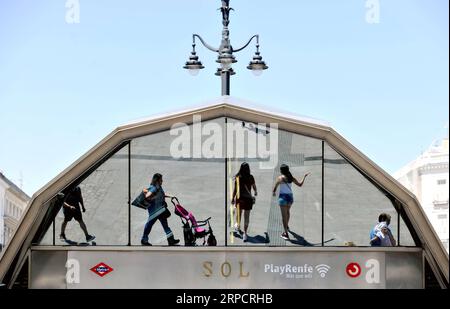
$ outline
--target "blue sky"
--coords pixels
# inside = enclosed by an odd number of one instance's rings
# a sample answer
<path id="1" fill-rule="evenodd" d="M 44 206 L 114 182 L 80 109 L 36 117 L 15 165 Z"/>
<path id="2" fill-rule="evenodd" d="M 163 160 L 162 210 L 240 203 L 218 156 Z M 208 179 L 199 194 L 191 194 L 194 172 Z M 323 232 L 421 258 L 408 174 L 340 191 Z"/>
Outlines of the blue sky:
<path id="1" fill-rule="evenodd" d="M 199 46 L 198 53 L 206 68 L 192 78 L 182 67 L 190 52 L 191 33 L 199 33 L 212 45 L 219 45 L 221 31 L 220 0 L 131 0 L 125 1 L 103 0 L 80 0 L 80 23 L 70 24 L 66 22 L 66 0 L 0 0 L 0 170 L 17 184 L 22 176 L 24 191 L 31 195 L 88 150 L 117 126 L 130 120 L 203 102 L 220 96 L 220 79 L 214 76 L 216 55 Z M 380 0 L 380 23 L 372 24 L 366 22 L 366 0 L 285 0 L 281 1 L 255 0 L 231 1 L 232 11 L 230 27 L 232 44 L 236 49 L 253 34 L 260 33 L 261 52 L 269 67 L 261 77 L 255 77 L 245 68 L 254 53 L 253 46 L 237 54 L 236 75 L 232 77 L 231 94 L 236 97 L 327 121 L 342 135 L 385 170 L 392 173 L 416 157 L 436 139 L 445 135 L 448 122 L 449 44 L 449 2 L 444 0 Z"/>

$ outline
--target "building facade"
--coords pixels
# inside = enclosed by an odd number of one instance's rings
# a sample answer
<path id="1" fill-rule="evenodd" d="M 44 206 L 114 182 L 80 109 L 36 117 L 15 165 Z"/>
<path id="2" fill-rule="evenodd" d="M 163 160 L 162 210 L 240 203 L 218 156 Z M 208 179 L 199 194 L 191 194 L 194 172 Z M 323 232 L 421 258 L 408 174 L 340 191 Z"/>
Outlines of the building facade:
<path id="1" fill-rule="evenodd" d="M 415 194 L 447 251 L 449 251 L 449 141 L 448 136 L 435 143 L 416 159 L 394 174 L 394 177 L 409 190 Z"/>
<path id="2" fill-rule="evenodd" d="M 14 232 L 17 228 L 20 220 L 29 200 L 30 200 L 29 196 L 0 172 L 0 251 L 8 244 Z"/>

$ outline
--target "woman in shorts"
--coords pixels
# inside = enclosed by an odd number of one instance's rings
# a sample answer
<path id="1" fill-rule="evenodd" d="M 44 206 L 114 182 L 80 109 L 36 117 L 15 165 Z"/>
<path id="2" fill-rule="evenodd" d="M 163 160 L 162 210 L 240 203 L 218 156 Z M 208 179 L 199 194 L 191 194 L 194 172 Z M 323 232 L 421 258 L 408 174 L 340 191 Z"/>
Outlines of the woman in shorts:
<path id="1" fill-rule="evenodd" d="M 282 216 L 282 220 L 284 231 L 281 236 L 284 240 L 289 240 L 289 236 L 288 233 L 289 229 L 290 209 L 294 201 L 292 187 L 292 183 L 294 183 L 300 187 L 303 185 L 305 180 L 309 173 L 305 174 L 300 182 L 292 175 L 289 169 L 289 166 L 283 163 L 280 168 L 281 175 L 277 177 L 277 179 L 273 191 L 273 196 L 276 196 L 276 192 L 279 185 L 280 187 L 278 202 L 280 208 Z"/>

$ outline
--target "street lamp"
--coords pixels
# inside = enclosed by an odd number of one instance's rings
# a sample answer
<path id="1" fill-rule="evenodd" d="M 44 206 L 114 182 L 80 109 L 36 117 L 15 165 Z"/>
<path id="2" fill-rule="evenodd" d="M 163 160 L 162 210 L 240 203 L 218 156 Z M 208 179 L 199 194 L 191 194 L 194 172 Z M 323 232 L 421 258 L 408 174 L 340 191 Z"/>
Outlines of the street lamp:
<path id="1" fill-rule="evenodd" d="M 195 41 L 192 45 L 193 49 L 189 58 L 184 67 L 186 69 L 188 69 L 190 74 L 194 76 L 198 75 L 200 69 L 203 69 L 204 67 L 200 61 L 198 60 L 198 56 L 196 55 L 195 46 L 196 46 Z"/>
<path id="2" fill-rule="evenodd" d="M 262 59 L 259 50 L 259 35 L 253 35 L 243 47 L 234 50 L 230 42 L 228 24 L 229 26 L 229 12 L 234 9 L 229 7 L 229 0 L 222 0 L 222 6 L 220 9 L 223 17 L 222 24 L 223 22 L 222 40 L 219 48 L 215 48 L 206 43 L 198 34 L 193 34 L 193 38 L 192 51 L 188 61 L 185 64 L 183 68 L 188 69 L 192 75 L 197 75 L 200 69 L 203 69 L 204 67 L 196 54 L 195 48 L 196 44 L 196 38 L 198 38 L 203 45 L 208 49 L 219 54 L 216 62 L 220 64 L 220 66 L 214 75 L 220 76 L 222 81 L 222 95 L 230 95 L 230 76 L 235 74 L 231 64 L 238 62 L 237 61 L 232 53 L 241 51 L 249 45 L 253 39 L 256 39 L 256 50 L 255 54 L 247 67 L 250 70 L 257 76 L 261 75 L 263 71 L 267 69 L 268 67 Z"/>

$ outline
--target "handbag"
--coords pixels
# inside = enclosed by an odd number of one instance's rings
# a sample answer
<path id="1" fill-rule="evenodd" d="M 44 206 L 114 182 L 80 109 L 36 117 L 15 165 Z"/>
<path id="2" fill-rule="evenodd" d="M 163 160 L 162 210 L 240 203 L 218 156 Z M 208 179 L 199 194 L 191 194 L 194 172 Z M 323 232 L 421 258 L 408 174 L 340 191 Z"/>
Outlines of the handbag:
<path id="1" fill-rule="evenodd" d="M 166 219 L 170 217 L 171 216 L 171 212 L 169 211 L 167 203 L 164 201 L 163 205 L 165 209 L 164 210 L 159 216 L 160 217 L 164 219 Z"/>
<path id="2" fill-rule="evenodd" d="M 244 185 L 244 186 L 247 192 L 248 192 L 252 199 L 252 204 L 253 206 L 256 202 L 256 197 L 251 194 L 251 192 L 245 184 Z"/>
<path id="3" fill-rule="evenodd" d="M 132 205 L 142 209 L 146 210 L 151 206 L 151 202 L 146 198 L 146 195 L 142 190 L 139 195 L 132 201 Z M 164 201 L 165 205 L 164 205 L 167 209 L 167 205 Z M 160 189 L 159 189 L 155 192 L 158 193 Z"/>
<path id="4" fill-rule="evenodd" d="M 150 205 L 150 203 L 146 200 L 146 196 L 145 196 L 144 192 L 140 191 L 142 192 L 133 200 L 132 205 L 142 209 L 147 210 Z"/>

